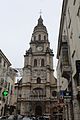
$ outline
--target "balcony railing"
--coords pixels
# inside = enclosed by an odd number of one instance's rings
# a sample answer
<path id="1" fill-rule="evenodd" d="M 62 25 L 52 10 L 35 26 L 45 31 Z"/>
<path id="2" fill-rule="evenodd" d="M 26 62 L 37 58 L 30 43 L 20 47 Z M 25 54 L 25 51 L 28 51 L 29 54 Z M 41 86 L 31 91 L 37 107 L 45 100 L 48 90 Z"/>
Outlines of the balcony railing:
<path id="1" fill-rule="evenodd" d="M 18 101 L 45 101 L 46 99 L 46 97 L 42 97 L 36 96 L 38 97 L 29 97 L 21 98 L 23 97 L 19 98 L 18 97 Z"/>
<path id="2" fill-rule="evenodd" d="M 61 67 L 60 65 L 61 69 L 62 77 L 64 77 L 68 79 L 69 79 L 70 75 L 70 71 L 71 69 L 69 61 L 68 52 L 68 46 L 65 46 L 65 43 L 62 47 L 61 58 Z"/>
<path id="3" fill-rule="evenodd" d="M 32 101 L 30 102 L 37 101 L 57 101 L 57 97 L 49 98 L 45 97 L 47 96 L 42 97 L 36 96 L 38 97 L 18 97 L 18 101 L 21 101 L 19 102 L 23 101 L 27 102 L 25 101 Z"/>
<path id="4" fill-rule="evenodd" d="M 70 65 L 66 64 L 68 65 L 65 64 L 61 66 L 63 67 L 61 69 L 62 75 L 62 77 L 64 77 L 68 79 L 70 78 L 70 73 L 71 69 Z"/>

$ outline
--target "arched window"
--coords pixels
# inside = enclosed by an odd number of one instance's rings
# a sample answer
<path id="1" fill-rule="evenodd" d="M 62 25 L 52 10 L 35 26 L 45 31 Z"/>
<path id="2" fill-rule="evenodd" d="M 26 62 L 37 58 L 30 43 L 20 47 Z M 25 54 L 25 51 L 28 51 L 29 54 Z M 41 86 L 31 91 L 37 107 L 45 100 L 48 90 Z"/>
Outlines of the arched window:
<path id="1" fill-rule="evenodd" d="M 37 59 L 34 59 L 34 65 L 36 68 L 37 64 Z"/>
<path id="2" fill-rule="evenodd" d="M 37 83 L 40 84 L 41 82 L 41 80 L 39 76 L 37 79 Z"/>
<path id="3" fill-rule="evenodd" d="M 41 40 L 41 35 L 39 34 L 38 38 L 39 36 L 39 40 Z"/>
<path id="4" fill-rule="evenodd" d="M 41 62 L 41 66 L 44 66 L 44 59 L 42 59 Z"/>
<path id="5" fill-rule="evenodd" d="M 52 96 L 55 97 L 57 96 L 57 92 L 56 91 L 52 91 Z"/>
<path id="6" fill-rule="evenodd" d="M 46 36 L 44 36 L 44 40 L 46 40 Z"/>

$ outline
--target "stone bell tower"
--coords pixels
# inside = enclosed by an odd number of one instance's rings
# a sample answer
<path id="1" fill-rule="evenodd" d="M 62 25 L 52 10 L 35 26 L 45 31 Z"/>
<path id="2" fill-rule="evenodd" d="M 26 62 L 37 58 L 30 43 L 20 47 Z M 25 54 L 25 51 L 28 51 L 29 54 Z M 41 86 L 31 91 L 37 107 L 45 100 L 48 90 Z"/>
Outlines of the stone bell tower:
<path id="1" fill-rule="evenodd" d="M 48 39 L 48 33 L 46 28 L 43 23 L 43 19 L 42 19 L 41 15 L 40 15 L 37 26 L 35 26 L 33 31 L 30 43 L 30 47 L 29 50 L 27 50 L 24 56 L 24 62 L 23 75 L 21 87 L 21 96 L 19 100 L 20 108 L 20 113 L 23 114 L 39 116 L 45 115 L 50 116 L 52 111 L 52 108 L 56 102 L 56 91 L 57 83 L 55 78 L 53 74 L 54 70 L 53 69 L 53 52 L 50 48 L 50 43 Z"/>

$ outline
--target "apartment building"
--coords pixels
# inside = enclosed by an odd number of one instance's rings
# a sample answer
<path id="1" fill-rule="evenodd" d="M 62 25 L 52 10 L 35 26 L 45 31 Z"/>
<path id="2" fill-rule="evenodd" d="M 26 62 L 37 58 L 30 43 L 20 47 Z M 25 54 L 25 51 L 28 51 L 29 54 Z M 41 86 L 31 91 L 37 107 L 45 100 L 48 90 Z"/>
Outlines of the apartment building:
<path id="1" fill-rule="evenodd" d="M 8 109 L 10 109 L 10 106 L 13 105 L 14 102 L 13 99 L 14 94 L 13 93 L 14 88 L 15 78 L 17 71 L 15 69 L 11 68 L 11 64 L 7 57 L 6 57 L 2 51 L 1 49 L 0 52 L 0 115 L 4 115 L 10 112 L 9 111 Z M 7 96 L 3 96 L 3 92 L 5 91 L 8 91 L 8 95 Z"/>
<path id="2" fill-rule="evenodd" d="M 66 88 L 64 87 L 65 88 L 64 91 L 70 91 L 71 93 L 71 98 L 68 98 L 66 103 L 67 103 L 67 110 L 65 117 L 66 115 L 66 120 L 79 120 L 80 118 L 80 0 L 63 0 L 62 10 L 61 17 L 59 33 L 58 44 L 57 55 L 58 61 L 57 72 L 58 78 L 65 78 L 68 82 L 68 84 Z M 58 80 L 60 80 L 59 82 L 60 84 L 61 79 Z M 63 84 L 59 85 L 61 86 Z M 60 72 L 61 74 L 58 73 Z M 65 87 L 65 84 L 64 85 Z"/>

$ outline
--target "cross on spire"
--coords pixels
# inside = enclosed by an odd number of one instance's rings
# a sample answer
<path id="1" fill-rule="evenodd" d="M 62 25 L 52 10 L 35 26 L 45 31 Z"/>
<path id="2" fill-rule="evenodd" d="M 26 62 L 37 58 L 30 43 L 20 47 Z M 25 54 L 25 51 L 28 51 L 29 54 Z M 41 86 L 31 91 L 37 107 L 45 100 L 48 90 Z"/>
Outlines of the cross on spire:
<path id="1" fill-rule="evenodd" d="M 42 13 L 42 12 L 41 8 L 40 11 L 40 17 Z"/>

